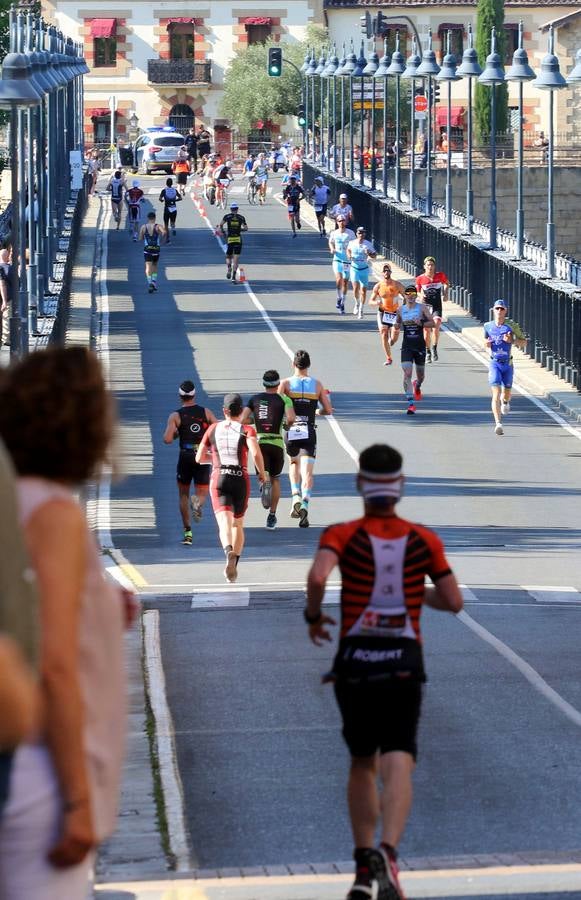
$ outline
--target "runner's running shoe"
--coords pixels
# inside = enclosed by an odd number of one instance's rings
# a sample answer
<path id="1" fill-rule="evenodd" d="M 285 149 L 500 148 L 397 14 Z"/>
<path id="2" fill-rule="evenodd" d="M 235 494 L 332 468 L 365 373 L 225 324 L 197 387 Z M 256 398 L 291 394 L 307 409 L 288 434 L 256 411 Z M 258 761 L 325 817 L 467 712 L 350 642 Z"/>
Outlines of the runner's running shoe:
<path id="1" fill-rule="evenodd" d="M 184 530 L 183 538 L 182 540 L 182 544 L 187 545 L 191 545 L 193 537 L 192 536 L 192 531 L 190 530 Z"/>
<path id="2" fill-rule="evenodd" d="M 298 519 L 299 517 L 299 513 L 301 506 L 301 497 L 293 496 L 292 500 L 290 516 L 291 518 Z"/>
<path id="3" fill-rule="evenodd" d="M 274 530 L 277 525 L 277 516 L 273 513 L 269 513 L 267 517 L 266 524 L 266 528 L 270 530 Z"/>
<path id="4" fill-rule="evenodd" d="M 299 527 L 304 528 L 309 527 L 308 514 L 308 505 L 304 503 L 301 503 L 298 516 L 299 518 Z"/>
<path id="5" fill-rule="evenodd" d="M 432 363 L 432 354 L 430 350 L 427 350 L 426 355 L 426 362 L 428 363 Z"/>
<path id="6" fill-rule="evenodd" d="M 495 434 L 499 436 L 503 436 L 504 432 L 502 424 L 498 423 L 495 427 Z"/>
<path id="7" fill-rule="evenodd" d="M 510 412 L 510 402 L 508 401 L 501 401 L 501 411 L 502 415 L 505 415 Z"/>
<path id="8" fill-rule="evenodd" d="M 415 414 L 416 410 L 416 408 L 412 401 L 408 405 L 407 411 L 407 415 L 411 415 Z"/>
<path id="9" fill-rule="evenodd" d="M 191 510 L 194 523 L 198 524 L 201 520 L 203 515 L 201 502 L 197 496 L 193 495 L 190 499 Z"/>
<path id="10" fill-rule="evenodd" d="M 269 510 L 271 505 L 272 491 L 272 485 L 270 479 L 267 479 L 261 486 L 261 500 L 262 504 L 265 509 Z"/>
<path id="11" fill-rule="evenodd" d="M 405 900 L 405 896 L 399 882 L 399 870 L 397 864 L 397 858 L 394 852 L 389 850 L 382 845 L 376 852 L 377 856 L 374 855 L 370 857 L 369 864 L 370 870 L 372 875 L 377 882 L 378 889 L 377 894 L 377 900 Z"/>
<path id="12" fill-rule="evenodd" d="M 413 383 L 413 385 L 414 399 L 417 401 L 422 400 L 422 394 L 421 387 L 418 381 L 416 379 Z"/>
<path id="13" fill-rule="evenodd" d="M 439 357 L 438 356 L 438 350 L 436 345 L 434 345 L 432 353 L 433 353 L 433 359 L 434 361 L 438 361 Z"/>
<path id="14" fill-rule="evenodd" d="M 226 579 L 229 583 L 234 583 L 237 579 L 237 562 L 236 555 L 233 551 L 229 551 L 226 558 L 227 560 L 226 565 L 224 570 L 224 574 Z"/>
<path id="15" fill-rule="evenodd" d="M 383 365 L 386 366 L 390 366 L 393 364 L 393 360 L 391 357 L 387 359 L 386 360 Z"/>

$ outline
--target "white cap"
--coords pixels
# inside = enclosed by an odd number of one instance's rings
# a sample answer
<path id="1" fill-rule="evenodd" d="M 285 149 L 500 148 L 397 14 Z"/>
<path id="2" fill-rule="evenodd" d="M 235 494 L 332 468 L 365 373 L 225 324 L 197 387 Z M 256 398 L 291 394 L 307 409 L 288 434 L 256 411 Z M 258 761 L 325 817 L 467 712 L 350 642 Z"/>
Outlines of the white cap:
<path id="1" fill-rule="evenodd" d="M 140 182 L 138 181 L 140 180 L 135 179 L 132 183 L 133 187 L 139 187 Z"/>
<path id="2" fill-rule="evenodd" d="M 339 195 L 339 199 L 348 199 L 346 194 L 344 193 L 343 193 Z"/>

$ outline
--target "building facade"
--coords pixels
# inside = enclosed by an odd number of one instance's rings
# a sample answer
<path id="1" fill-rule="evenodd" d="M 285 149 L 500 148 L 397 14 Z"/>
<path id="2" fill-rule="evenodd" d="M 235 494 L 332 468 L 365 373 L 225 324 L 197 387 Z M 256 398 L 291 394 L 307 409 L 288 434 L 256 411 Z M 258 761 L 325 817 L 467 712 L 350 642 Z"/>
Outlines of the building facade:
<path id="1" fill-rule="evenodd" d="M 304 40 L 308 22 L 322 21 L 321 0 L 294 0 L 280 3 L 275 0 L 253 0 L 232 6 L 223 0 L 208 0 L 197 5 L 180 1 L 135 0 L 131 6 L 122 0 L 104 0 L 99 8 L 89 0 L 43 0 L 43 15 L 76 41 L 82 41 L 86 59 L 91 71 L 85 78 L 84 129 L 86 144 L 109 144 L 111 132 L 111 97 L 115 98 L 114 135 L 123 141 L 134 137 L 137 129 L 172 124 L 182 131 L 201 124 L 213 131 L 215 142 L 229 141 L 229 123 L 221 117 L 220 108 L 225 70 L 239 48 L 271 38 L 275 41 Z"/>
<path id="2" fill-rule="evenodd" d="M 429 0 L 324 0 L 324 10 L 331 41 L 341 48 L 344 43 L 348 48 L 353 39 L 357 50 L 361 41 L 360 16 L 368 10 L 373 17 L 379 10 L 388 17 L 388 42 L 392 48 L 395 32 L 399 31 L 402 51 L 406 59 L 411 51 L 414 30 L 422 40 L 431 29 L 437 59 L 440 64 L 446 51 L 447 33 L 451 31 L 451 49 L 459 62 L 467 43 L 469 24 L 476 33 L 476 0 L 445 0 L 437 3 Z M 581 48 L 581 11 L 578 0 L 505 0 L 506 67 L 511 65 L 513 52 L 517 48 L 519 20 L 524 22 L 524 46 L 528 54 L 530 64 L 538 73 L 543 56 L 547 53 L 547 32 L 549 24 L 553 23 L 555 38 L 555 52 L 560 61 L 562 74 L 566 74 L 573 67 L 576 50 Z M 560 142 L 581 137 L 581 89 L 571 89 L 555 92 L 555 129 Z M 536 90 L 530 82 L 524 85 L 524 107 L 525 129 L 531 143 L 538 132 L 547 130 L 549 92 Z M 466 125 L 467 80 L 452 83 L 452 124 L 460 133 Z M 518 89 L 516 84 L 509 84 L 509 106 L 515 115 L 518 105 Z M 445 128 L 447 111 L 443 102 L 436 111 L 440 128 Z M 376 48 L 381 55 L 384 41 L 377 39 Z"/>

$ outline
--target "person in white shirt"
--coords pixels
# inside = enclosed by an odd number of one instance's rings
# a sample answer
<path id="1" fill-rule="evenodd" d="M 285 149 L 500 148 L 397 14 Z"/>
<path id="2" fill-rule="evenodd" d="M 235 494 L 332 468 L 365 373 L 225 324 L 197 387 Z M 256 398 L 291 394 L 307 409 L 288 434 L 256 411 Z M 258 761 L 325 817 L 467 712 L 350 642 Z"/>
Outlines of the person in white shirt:
<path id="1" fill-rule="evenodd" d="M 353 286 L 355 305 L 353 314 L 360 319 L 363 317 L 363 309 L 369 284 L 369 260 L 375 258 L 377 254 L 371 242 L 365 239 L 365 229 L 361 226 L 357 228 L 356 238 L 347 245 L 347 255 L 350 261 L 350 280 Z"/>
<path id="2" fill-rule="evenodd" d="M 317 176 L 314 181 L 314 186 L 308 194 L 312 198 L 320 234 L 321 237 L 326 236 L 325 220 L 327 212 L 327 205 L 330 192 L 329 186 L 324 184 L 322 176 Z"/>
<path id="3" fill-rule="evenodd" d="M 336 307 L 342 316 L 345 311 L 345 301 L 348 288 L 350 262 L 347 253 L 347 247 L 350 242 L 355 240 L 355 233 L 347 227 L 346 217 L 341 215 L 337 217 L 337 228 L 331 234 L 329 238 L 329 248 L 332 254 L 332 265 L 336 280 L 337 296 Z"/>
<path id="4" fill-rule="evenodd" d="M 345 215 L 347 226 L 352 226 L 354 223 L 354 216 L 352 206 L 346 202 L 348 199 L 346 194 L 342 193 L 339 198 L 339 202 L 332 207 L 329 214 L 332 219 L 336 220 L 339 215 Z"/>

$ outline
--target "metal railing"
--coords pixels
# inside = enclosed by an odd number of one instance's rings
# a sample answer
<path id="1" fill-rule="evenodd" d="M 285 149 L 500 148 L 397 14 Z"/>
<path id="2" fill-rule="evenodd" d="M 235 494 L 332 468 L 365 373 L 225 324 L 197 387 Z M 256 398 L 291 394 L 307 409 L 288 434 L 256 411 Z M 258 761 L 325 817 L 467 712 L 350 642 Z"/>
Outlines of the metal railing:
<path id="1" fill-rule="evenodd" d="M 581 285 L 581 263 L 559 253 L 557 260 L 557 279 L 548 279 L 543 268 L 546 262 L 546 248 L 529 242 L 525 243 L 525 260 L 517 261 L 513 258 L 516 248 L 516 236 L 499 230 L 498 251 L 487 251 L 488 225 L 475 221 L 473 235 L 465 234 L 466 217 L 454 211 L 452 228 L 443 228 L 439 221 L 446 218 L 442 204 L 433 204 L 433 218 L 425 218 L 425 197 L 414 197 L 414 209 L 409 208 L 409 199 L 402 190 L 402 204 L 393 204 L 394 188 L 390 186 L 387 199 L 365 186 L 349 182 L 306 162 L 303 166 L 303 184 L 307 192 L 313 185 L 315 175 L 322 174 L 331 189 L 330 203 L 336 202 L 340 193 L 347 192 L 357 223 L 363 223 L 378 251 L 412 273 L 422 272 L 424 257 L 428 254 L 436 256 L 439 268 L 446 272 L 452 285 L 452 299 L 482 321 L 489 320 L 492 302 L 500 296 L 508 301 L 513 319 L 518 322 L 528 336 L 527 352 L 544 366 L 581 391 L 581 293 L 575 289 Z"/>
<path id="2" fill-rule="evenodd" d="M 195 62 L 191 60 L 171 60 L 149 59 L 148 64 L 148 83 L 153 84 L 211 84 L 211 62 Z"/>

